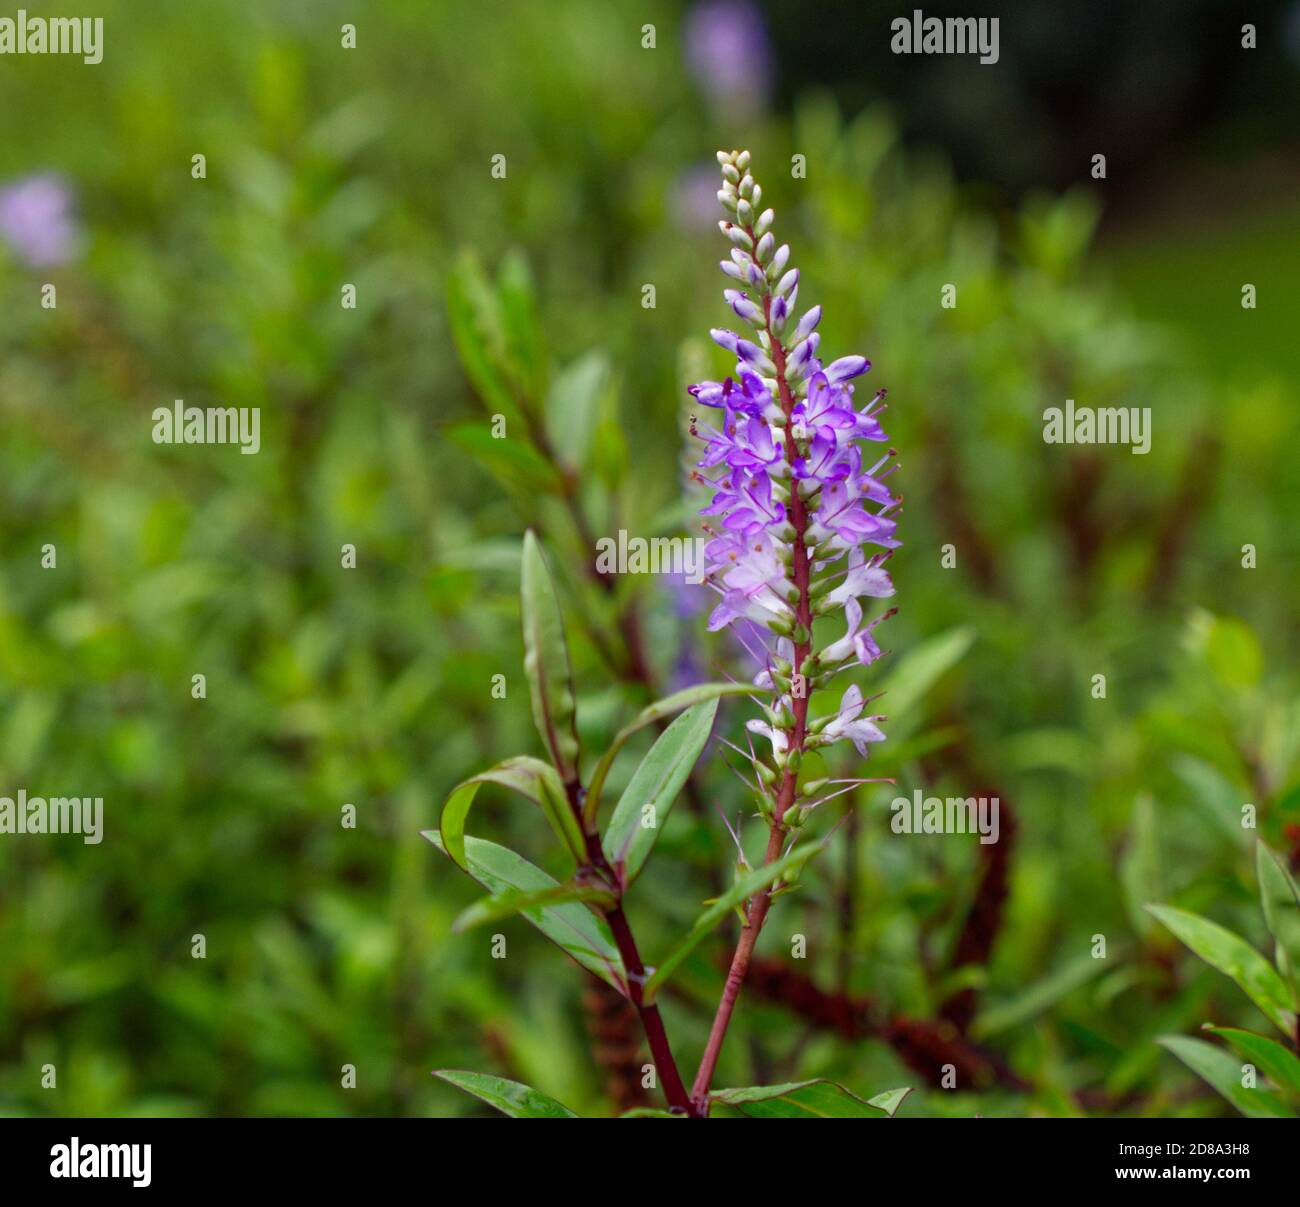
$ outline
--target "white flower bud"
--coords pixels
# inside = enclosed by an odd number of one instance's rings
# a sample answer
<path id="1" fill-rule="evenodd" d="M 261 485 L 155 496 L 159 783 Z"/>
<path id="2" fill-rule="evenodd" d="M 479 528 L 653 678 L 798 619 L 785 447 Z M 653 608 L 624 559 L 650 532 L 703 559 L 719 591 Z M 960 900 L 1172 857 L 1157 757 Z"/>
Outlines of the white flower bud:
<path id="1" fill-rule="evenodd" d="M 719 225 L 724 235 L 736 245 L 747 250 L 753 250 L 753 241 L 742 226 L 721 220 Z"/>

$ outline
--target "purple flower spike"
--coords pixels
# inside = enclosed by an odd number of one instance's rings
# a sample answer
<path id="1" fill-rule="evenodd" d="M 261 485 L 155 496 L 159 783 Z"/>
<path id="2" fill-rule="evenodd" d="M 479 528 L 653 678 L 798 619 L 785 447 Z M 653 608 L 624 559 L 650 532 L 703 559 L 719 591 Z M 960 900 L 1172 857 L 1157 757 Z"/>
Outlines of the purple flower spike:
<path id="1" fill-rule="evenodd" d="M 874 630 L 891 612 L 867 617 L 864 602 L 889 598 L 896 588 L 884 564 L 896 546 L 894 513 L 900 503 L 886 482 L 894 471 L 893 452 L 864 461 L 863 449 L 887 438 L 881 423 L 883 390 L 864 407 L 855 406 L 853 380 L 872 367 L 864 356 L 847 354 L 824 365 L 819 357 L 822 307 L 815 304 L 794 323 L 800 277 L 787 244 L 776 245 L 770 208 L 757 219 L 762 191 L 750 172 L 748 152 L 720 152 L 723 208 L 738 219 L 724 230 L 736 246 L 722 271 L 750 288 L 724 290 L 733 312 L 759 332 L 754 342 L 725 329 L 710 332 L 715 342 L 738 359 L 734 377 L 690 387 L 696 402 L 721 412 L 723 423 L 712 429 L 693 421 L 692 432 L 706 443 L 696 476 L 713 487 L 712 500 L 702 510 L 711 537 L 705 549 L 705 578 L 721 597 L 708 622 L 711 630 L 729 627 L 758 663 L 752 679 L 756 689 L 773 694 L 763 719 L 749 722 L 749 730 L 770 740 L 770 756 L 753 755 L 761 783 L 777 785 L 759 806 L 772 825 L 795 829 L 804 815 L 796 790 L 801 752 L 847 740 L 865 757 L 870 744 L 885 739 L 875 717 L 863 717 L 863 693 L 855 684 L 844 693 L 838 713 L 810 721 L 806 688 L 850 667 L 869 666 L 883 655 Z M 812 632 L 823 623 L 832 626 L 829 634 Z"/>

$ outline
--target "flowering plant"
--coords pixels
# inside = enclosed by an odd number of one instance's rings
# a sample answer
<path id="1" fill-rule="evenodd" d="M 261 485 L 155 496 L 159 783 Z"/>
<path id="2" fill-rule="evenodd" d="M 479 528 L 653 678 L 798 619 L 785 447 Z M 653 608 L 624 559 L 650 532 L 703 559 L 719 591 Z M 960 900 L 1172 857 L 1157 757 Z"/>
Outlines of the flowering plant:
<path id="1" fill-rule="evenodd" d="M 425 835 L 492 893 L 457 920 L 459 929 L 519 913 L 636 1007 L 671 1114 L 705 1117 L 719 1101 L 752 1114 L 892 1114 L 905 1089 L 865 1101 L 825 1080 L 715 1091 L 711 1085 L 727 1029 L 772 901 L 795 887 L 802 868 L 826 843 L 801 838 L 811 815 L 826 801 L 869 780 L 804 775 L 806 755 L 837 742 L 851 742 L 861 756 L 885 737 L 858 684 L 846 686 L 835 711 L 813 718 L 809 700 L 845 670 L 869 665 L 882 655 L 874 631 L 889 611 L 867 618 L 862 602 L 895 593 L 885 563 L 896 547 L 893 449 L 866 457 L 863 450 L 883 445 L 883 389 L 860 407 L 853 382 L 871 368 L 861 355 L 821 361 L 818 305 L 796 318 L 800 274 L 773 235 L 774 216 L 752 175 L 748 151 L 719 152 L 723 232 L 734 247 L 721 270 L 736 283 L 723 296 L 754 337 L 716 329 L 712 338 L 737 358 L 733 376 L 690 387 L 695 403 L 716 413 L 714 423 L 693 415 L 690 429 L 704 447 L 693 476 L 713 491 L 705 508 L 706 580 L 720 598 L 707 623 L 712 631 L 729 627 L 754 660 L 752 682 L 695 684 L 653 704 L 627 725 L 584 778 L 564 622 L 544 555 L 533 532 L 525 537 L 522 570 L 522 620 L 533 715 L 551 760 L 514 757 L 454 788 L 443 807 L 440 830 Z M 652 850 L 666 817 L 711 736 L 721 697 L 748 694 L 762 710 L 746 727 L 765 741 L 740 752 L 753 774 L 746 782 L 769 832 L 763 859 L 752 867 L 741 845 L 736 881 L 710 903 L 686 936 L 653 967 L 644 963 L 623 908 L 624 898 Z M 657 1004 L 658 994 L 690 951 L 735 909 L 745 918 L 696 1076 L 689 1092 L 679 1071 Z M 485 782 L 509 787 L 537 804 L 575 865 L 572 875 L 560 883 L 510 850 L 465 835 L 465 820 L 478 789 Z M 445 1069 L 439 1075 L 515 1115 L 572 1114 L 537 1091 L 494 1077 Z M 617 755 L 633 733 L 678 712 L 643 759 L 601 834 L 602 790 Z"/>

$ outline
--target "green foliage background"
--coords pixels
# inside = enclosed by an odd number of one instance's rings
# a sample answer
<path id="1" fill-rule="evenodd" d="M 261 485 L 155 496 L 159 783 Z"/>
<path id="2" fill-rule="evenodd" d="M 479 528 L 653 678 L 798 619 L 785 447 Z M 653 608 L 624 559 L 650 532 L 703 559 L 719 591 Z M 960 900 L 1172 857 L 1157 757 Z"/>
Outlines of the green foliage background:
<path id="1" fill-rule="evenodd" d="M 1009 213 L 975 205 L 935 154 L 902 146 L 884 106 L 845 114 L 821 91 L 738 123 L 709 108 L 681 66 L 679 5 L 654 5 L 658 48 L 640 48 L 641 8 L 620 3 L 150 5 L 105 2 L 105 61 L 10 60 L 0 74 L 0 180 L 57 168 L 75 187 L 87 245 L 76 263 L 44 273 L 0 261 L 0 792 L 104 797 L 106 839 L 0 836 L 0 1110 L 10 1113 L 453 1114 L 482 1109 L 428 1073 L 444 1065 L 516 1076 L 585 1114 L 612 1110 L 586 1029 L 581 974 L 520 920 L 504 924 L 510 958 L 489 959 L 486 933 L 448 934 L 477 889 L 420 838 L 452 784 L 510 753 L 541 753 L 529 715 L 518 628 L 518 555 L 523 528 L 537 527 L 563 580 L 586 749 L 597 751 L 650 695 L 600 658 L 629 604 L 640 616 L 655 680 L 667 685 L 685 648 L 712 679 L 734 652 L 708 643 L 657 579 L 624 580 L 612 599 L 586 581 L 572 500 L 599 534 L 681 532 L 684 383 L 726 368 L 704 333 L 723 321 L 717 231 L 683 200 L 717 145 L 748 145 L 832 354 L 866 352 L 886 387 L 906 503 L 894 565 L 900 613 L 887 627 L 890 736 L 874 772 L 899 780 L 855 798 L 862 828 L 776 909 L 761 951 L 780 957 L 792 932 L 808 935 L 807 976 L 870 998 L 880 1015 L 930 1019 L 957 987 L 979 989 L 972 1033 L 1017 1081 L 951 1093 L 923 1083 L 883 1036 L 847 1041 L 756 995 L 742 998 L 719 1084 L 829 1075 L 862 1094 L 915 1083 L 905 1114 L 1215 1113 L 1230 1109 L 1154 1042 L 1206 1022 L 1263 1029 L 1260 1014 L 1143 913 L 1153 900 L 1206 914 L 1266 947 L 1255 891 L 1253 837 L 1291 852 L 1300 813 L 1295 645 L 1296 389 L 1279 332 L 1246 361 L 1212 355 L 1236 325 L 1275 323 L 1295 267 L 1245 216 L 1217 240 L 1159 233 L 1092 251 L 1102 192 L 1032 197 Z M 473 384 L 456 351 L 444 291 L 448 279 L 535 296 L 538 342 L 513 371 L 573 472 L 573 494 L 513 439 L 506 453 L 481 439 L 501 371 Z M 963 796 L 990 784 L 1017 818 L 1006 908 L 987 967 L 953 969 L 950 952 L 970 908 L 980 857 L 973 842 L 892 836 L 887 802 L 917 787 Z M 678 810 L 630 906 L 649 959 L 687 925 L 735 855 L 717 814 Z M 1065 400 L 1153 408 L 1153 452 L 1045 446 L 1040 413 Z M 262 408 L 262 452 L 153 445 L 149 412 L 172 402 Z M 700 947 L 664 1007 L 683 1064 L 694 1065 L 721 982 L 719 947 Z M 546 861 L 541 823 L 486 791 L 471 828 Z M 744 796 L 718 756 L 699 772 L 707 800 L 734 819 Z M 726 701 L 721 724 L 736 738 L 747 706 Z M 358 50 L 339 49 L 339 24 L 358 22 Z M 1259 286 L 1260 310 L 1240 310 L 1242 281 Z M 857 904 L 847 933 L 839 922 L 846 881 Z M 955 311 L 937 305 L 945 282 L 959 284 Z M 46 279 L 58 288 L 56 311 L 37 304 Z M 342 543 L 357 545 L 357 570 L 339 568 Z M 357 310 L 339 307 L 342 283 L 357 285 Z M 58 569 L 39 569 L 44 543 L 58 546 Z M 208 675 L 207 701 L 189 698 L 196 672 Z"/>

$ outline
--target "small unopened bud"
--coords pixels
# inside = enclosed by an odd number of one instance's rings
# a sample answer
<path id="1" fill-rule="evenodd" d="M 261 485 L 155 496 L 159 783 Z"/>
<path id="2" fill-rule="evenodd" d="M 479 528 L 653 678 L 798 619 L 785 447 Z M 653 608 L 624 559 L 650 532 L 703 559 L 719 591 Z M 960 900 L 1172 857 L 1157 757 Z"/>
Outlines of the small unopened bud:
<path id="1" fill-rule="evenodd" d="M 803 315 L 792 337 L 792 342 L 796 343 L 804 339 L 814 331 L 820 321 L 822 314 L 822 307 L 818 305 L 812 308 Z"/>
<path id="2" fill-rule="evenodd" d="M 723 163 L 722 168 L 722 174 L 727 181 L 733 184 L 738 184 L 741 179 L 740 173 L 735 166 L 729 163 Z"/>
<path id="3" fill-rule="evenodd" d="M 778 336 L 782 335 L 787 324 L 789 309 L 785 299 L 778 297 L 771 308 L 770 318 L 771 328 L 774 334 Z"/>
<path id="4" fill-rule="evenodd" d="M 811 358 L 814 348 L 811 340 L 806 339 L 796 344 L 786 361 L 786 375 L 788 379 L 800 375 L 803 369 L 808 363 Z"/>
<path id="5" fill-rule="evenodd" d="M 740 291 L 729 289 L 724 291 L 724 297 L 737 316 L 757 326 L 763 323 L 763 312 Z"/>
<path id="6" fill-rule="evenodd" d="M 773 208 L 768 208 L 761 213 L 755 225 L 755 231 L 760 236 L 767 233 L 770 229 L 774 221 L 775 216 Z M 751 204 L 757 206 L 757 200 L 751 198 Z"/>
<path id="7" fill-rule="evenodd" d="M 741 225 L 721 221 L 719 225 L 724 235 L 736 245 L 747 250 L 752 250 L 754 244 L 751 238 Z"/>

